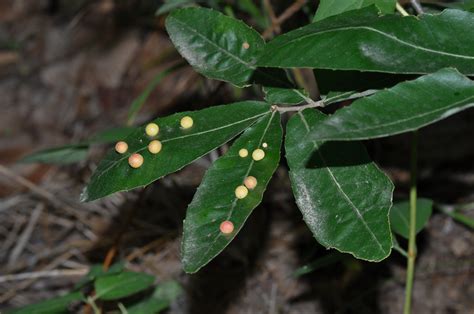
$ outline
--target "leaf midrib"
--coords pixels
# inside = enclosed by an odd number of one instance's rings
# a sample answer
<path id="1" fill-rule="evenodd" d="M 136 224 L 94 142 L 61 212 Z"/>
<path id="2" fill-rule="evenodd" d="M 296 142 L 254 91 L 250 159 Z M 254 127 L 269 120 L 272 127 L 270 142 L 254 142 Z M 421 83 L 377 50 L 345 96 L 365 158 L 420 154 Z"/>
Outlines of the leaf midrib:
<path id="1" fill-rule="evenodd" d="M 241 120 L 225 125 L 212 129 L 191 134 L 175 137 L 176 138 L 165 139 L 160 142 L 164 143 L 193 136 L 203 135 L 202 134 L 210 133 L 223 129 L 230 127 L 234 125 L 239 124 L 245 122 L 249 120 L 256 119 L 261 116 L 268 114 L 268 112 L 264 112 L 257 115 Z M 103 175 L 109 171 L 118 164 L 129 157 L 129 155 L 127 155 L 111 163 L 111 165 L 100 173 L 98 175 L 96 179 L 94 180 L 96 180 L 100 179 Z M 147 145 L 131 153 L 132 154 L 141 152 L 147 149 Z"/>
<path id="2" fill-rule="evenodd" d="M 247 62 L 240 58 L 236 55 L 233 54 L 227 50 L 221 47 L 209 39 L 199 32 L 192 28 L 187 24 L 181 21 L 175 17 L 171 16 L 170 18 L 177 22 L 179 24 L 183 26 L 187 29 L 206 41 L 207 42 L 212 46 L 214 46 L 218 50 L 229 56 L 240 63 L 252 70 L 255 70 L 256 68 L 255 66 Z"/>
<path id="3" fill-rule="evenodd" d="M 353 129 L 349 131 L 337 133 L 341 136 L 352 133 L 357 132 L 363 132 L 376 130 L 382 128 L 388 127 L 423 118 L 426 116 L 438 113 L 439 112 L 456 108 L 460 104 L 464 102 L 468 102 L 474 98 L 474 95 L 454 103 L 449 106 L 426 112 L 406 118 L 383 124 L 375 126 L 358 129 Z M 382 137 L 388 134 L 382 134 L 377 136 L 357 137 L 351 137 L 351 139 L 365 139 L 377 137 Z M 424 126 L 424 125 L 419 126 L 421 127 L 405 129 L 401 131 L 394 133 L 387 133 L 390 135 L 394 134 L 403 133 L 407 131 L 418 129 Z M 341 137 L 322 137 L 317 140 L 334 140 L 341 139 Z M 474 103 L 468 104 L 465 106 L 474 106 Z M 349 106 L 346 112 L 349 112 L 350 107 Z M 435 122 L 440 119 L 433 121 Z"/>
<path id="4" fill-rule="evenodd" d="M 446 56 L 464 59 L 470 60 L 474 60 L 474 56 L 463 55 L 437 50 L 435 50 L 411 43 L 407 41 L 402 40 L 390 34 L 384 32 L 372 27 L 364 26 L 352 26 L 348 27 L 341 27 L 334 29 L 327 30 L 316 32 L 309 34 L 290 40 L 279 47 L 281 49 L 286 46 L 295 42 L 303 40 L 309 37 L 318 36 L 327 33 L 342 31 L 346 31 L 357 30 L 361 29 L 366 30 L 377 33 L 386 37 L 403 45 L 407 46 L 427 52 Z"/>
<path id="5" fill-rule="evenodd" d="M 217 241 L 222 235 L 223 234 L 219 233 L 214 237 L 214 239 L 204 254 L 202 254 L 202 257 L 197 264 L 200 265 L 202 264 L 202 261 L 206 259 L 206 256 L 210 251 Z M 272 115 L 269 120 L 267 125 L 264 130 L 257 146 L 258 147 L 260 147 L 267 132 L 274 118 L 274 116 L 276 112 L 272 112 Z M 230 210 L 227 216 L 226 220 L 230 219 L 233 213 L 236 204 L 238 199 L 235 196 L 232 202 Z M 253 159 L 252 158 L 245 175 L 244 176 L 245 179 L 251 171 L 254 164 L 255 163 Z M 231 242 L 229 241 L 224 247 L 223 249 Z M 241 228 L 244 225 L 242 224 Z"/>
<path id="6" fill-rule="evenodd" d="M 366 223 L 360 211 L 357 207 L 352 201 L 342 188 L 337 179 L 331 170 L 327 165 L 327 163 L 324 157 L 320 151 L 319 152 L 319 147 L 315 140 L 311 140 L 311 142 L 318 153 L 320 157 L 324 164 L 324 167 L 328 172 L 332 179 L 336 185 L 337 189 L 343 197 L 344 197 L 351 207 L 360 221 L 373 239 L 377 244 L 380 250 L 384 254 L 388 253 L 384 250 L 382 245 L 376 236 Z M 304 116 L 300 111 L 298 115 L 303 123 L 307 131 L 306 133 L 307 135 L 310 130 L 309 126 Z"/>

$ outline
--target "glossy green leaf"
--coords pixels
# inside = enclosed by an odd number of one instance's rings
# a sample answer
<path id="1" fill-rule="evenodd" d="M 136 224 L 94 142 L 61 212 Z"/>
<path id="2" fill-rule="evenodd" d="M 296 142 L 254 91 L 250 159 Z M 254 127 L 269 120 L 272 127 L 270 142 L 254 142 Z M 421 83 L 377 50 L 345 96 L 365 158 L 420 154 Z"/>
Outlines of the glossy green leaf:
<path id="1" fill-rule="evenodd" d="M 57 164 L 69 164 L 78 162 L 83 160 L 87 158 L 89 145 L 68 145 L 47 149 L 36 152 L 26 156 L 19 162 L 30 163 L 36 163 L 34 162 Z"/>
<path id="2" fill-rule="evenodd" d="M 52 314 L 67 313 L 70 311 L 67 311 L 68 307 L 72 302 L 81 300 L 84 298 L 81 292 L 74 292 L 65 295 L 48 300 L 36 303 L 17 309 L 6 312 L 9 314 Z"/>
<path id="3" fill-rule="evenodd" d="M 271 104 L 299 104 L 306 101 L 308 95 L 306 91 L 301 89 L 292 89 L 273 87 L 264 87 L 263 90 L 265 94 L 265 100 Z"/>
<path id="4" fill-rule="evenodd" d="M 254 208 L 261 202 L 265 189 L 277 166 L 280 158 L 280 150 L 282 133 L 279 114 L 275 112 L 264 117 L 236 140 L 228 152 L 222 157 L 215 161 L 211 168 L 207 171 L 201 184 L 188 208 L 184 228 L 182 248 L 182 261 L 186 272 L 191 273 L 196 272 L 221 252 L 233 239 L 241 229 Z M 237 199 L 235 195 L 235 189 L 242 184 L 247 176 L 254 176 L 257 180 L 257 185 L 244 199 Z M 226 235 L 220 232 L 220 224 L 227 220 L 234 224 L 234 230 L 231 234 Z M 265 150 L 265 156 L 262 160 L 254 161 L 251 156 L 253 151 L 258 148 Z M 239 157 L 239 150 L 245 148 L 250 153 L 246 158 Z M 263 143 L 267 143 L 267 147 L 263 148 Z"/>
<path id="5" fill-rule="evenodd" d="M 310 140 L 307 136 L 311 126 L 320 124 L 324 119 L 325 115 L 313 109 L 307 109 L 293 116 L 287 126 L 286 147 L 286 155 L 290 170 L 290 177 L 296 201 L 306 223 L 319 243 L 328 248 L 334 248 L 342 252 L 350 253 L 358 258 L 370 261 L 380 261 L 390 254 L 392 243 L 388 216 L 392 201 L 393 185 L 387 176 L 371 161 L 362 144 L 355 142 L 323 142 Z"/>
<path id="6" fill-rule="evenodd" d="M 135 272 L 125 272 L 121 273 L 100 277 L 95 281 L 95 298 L 103 300 L 111 300 L 118 299 L 129 296 L 142 291 L 150 287 L 153 283 L 155 279 L 153 276 L 147 274 Z"/>
<path id="7" fill-rule="evenodd" d="M 174 44 L 182 56 L 200 73 L 210 78 L 226 81 L 240 87 L 246 86 L 255 69 L 256 58 L 263 48 L 264 42 L 260 35 L 254 30 L 242 22 L 211 9 L 199 8 L 187 8 L 174 11 L 166 19 L 166 28 Z"/>
<path id="8" fill-rule="evenodd" d="M 371 96 L 357 100 L 350 106 L 344 108 L 329 116 L 313 127 L 309 135 L 313 140 L 351 140 L 383 137 L 414 130 L 448 117 L 458 112 L 474 106 L 474 82 L 465 77 L 455 70 L 449 69 L 444 69 L 432 74 L 423 76 L 415 80 L 401 83 L 390 89 L 380 91 Z"/>
<path id="9" fill-rule="evenodd" d="M 474 75 L 474 37 L 471 32 L 474 27 L 474 14 L 458 10 L 446 10 L 436 15 L 425 14 L 418 17 L 408 16 L 388 15 L 379 17 L 376 9 L 372 6 L 367 8 L 347 12 L 303 27 L 277 37 L 266 45 L 258 63 L 258 66 L 292 68 L 296 67 L 343 70 L 353 70 L 411 74 L 422 74 L 431 73 L 445 67 L 454 67 L 464 74 Z"/>
<path id="10" fill-rule="evenodd" d="M 319 21 L 331 16 L 337 15 L 345 12 L 362 8 L 367 6 L 374 5 L 383 13 L 392 13 L 395 9 L 396 0 L 343 0 L 345 1 L 337 0 L 320 0 L 318 8 L 313 20 L 313 22 Z"/>
<path id="11" fill-rule="evenodd" d="M 74 287 L 75 290 L 80 289 L 97 278 L 107 275 L 116 274 L 122 272 L 124 268 L 124 264 L 123 262 L 119 262 L 110 266 L 110 268 L 106 271 L 104 271 L 104 268 L 102 264 L 98 264 L 94 265 L 91 266 L 88 273 L 77 282 Z"/>
<path id="12" fill-rule="evenodd" d="M 136 303 L 127 308 L 127 314 L 143 314 L 158 313 L 165 309 L 169 307 L 172 302 L 183 293 L 181 286 L 175 281 L 171 281 L 169 282 L 165 282 L 158 285 L 153 293 L 150 297 Z"/>
<path id="13" fill-rule="evenodd" d="M 399 202 L 394 204 L 390 211 L 390 220 L 392 231 L 408 239 L 409 235 L 410 207 L 408 200 L 403 202 Z M 417 200 L 416 230 L 416 233 L 419 233 L 425 226 L 431 217 L 433 205 L 433 201 L 429 199 L 419 198 Z"/>
<path id="14" fill-rule="evenodd" d="M 128 152 L 122 155 L 112 150 L 101 162 L 93 175 L 89 184 L 84 191 L 81 197 L 81 201 L 89 201 L 100 198 L 115 192 L 127 190 L 146 185 L 168 174 L 176 171 L 225 143 L 240 133 L 255 122 L 261 117 L 269 112 L 270 105 L 262 102 L 247 101 L 229 105 L 217 106 L 193 112 L 182 112 L 163 118 L 159 118 L 154 121 L 161 128 L 157 138 L 162 144 L 162 150 L 156 155 L 151 154 L 147 148 L 150 140 L 145 133 L 145 125 L 138 128 L 124 140 L 129 146 Z M 140 153 L 144 159 L 143 165 L 137 169 L 131 168 L 128 164 L 128 157 L 133 153 Z M 190 116 L 194 122 L 192 128 L 185 130 L 180 127 L 180 119 L 185 116 Z"/>

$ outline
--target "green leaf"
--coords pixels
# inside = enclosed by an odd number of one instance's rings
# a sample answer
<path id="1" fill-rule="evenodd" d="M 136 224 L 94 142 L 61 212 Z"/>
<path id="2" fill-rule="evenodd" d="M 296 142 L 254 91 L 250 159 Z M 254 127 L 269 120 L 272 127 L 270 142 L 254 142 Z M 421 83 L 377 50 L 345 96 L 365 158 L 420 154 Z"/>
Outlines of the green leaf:
<path id="1" fill-rule="evenodd" d="M 163 310 L 169 307 L 172 302 L 183 293 L 181 286 L 175 281 L 171 281 L 169 282 L 165 282 L 158 285 L 153 293 L 150 297 L 131 306 L 127 308 L 127 314 L 141 314 L 158 313 Z"/>
<path id="2" fill-rule="evenodd" d="M 161 81 L 176 70 L 184 65 L 181 63 L 176 65 L 162 71 L 157 74 L 153 79 L 146 87 L 140 95 L 133 101 L 131 105 L 128 113 L 127 124 L 129 125 L 133 124 L 134 120 L 135 120 L 136 116 L 145 103 L 148 98 L 152 92 L 158 85 Z"/>
<path id="3" fill-rule="evenodd" d="M 392 230 L 399 235 L 403 236 L 404 238 L 408 239 L 409 235 L 410 207 L 410 205 L 408 201 L 401 202 L 395 203 L 390 211 L 390 221 Z M 418 233 L 424 228 L 431 216 L 432 212 L 433 205 L 433 201 L 429 199 L 419 198 L 417 200 L 416 230 L 416 233 Z"/>
<path id="4" fill-rule="evenodd" d="M 154 15 L 159 16 L 165 14 L 172 11 L 173 10 L 182 7 L 192 5 L 198 1 L 190 0 L 165 0 L 163 5 L 161 5 Z"/>
<path id="5" fill-rule="evenodd" d="M 68 145 L 47 149 L 36 152 L 26 156 L 19 162 L 28 163 L 36 163 L 34 162 L 57 164 L 69 164 L 78 162 L 86 159 L 88 154 L 88 145 L 78 144 L 80 145 Z"/>
<path id="6" fill-rule="evenodd" d="M 135 272 L 125 272 L 121 273 L 100 277 L 95 281 L 95 299 L 110 300 L 118 299 L 129 296 L 142 291 L 150 287 L 153 283 L 155 279 L 153 276 L 147 274 Z"/>
<path id="7" fill-rule="evenodd" d="M 346 0 L 342 1 L 338 0 L 320 0 L 320 5 L 319 3 L 318 9 L 314 17 L 313 22 L 319 21 L 331 16 L 337 15 L 347 11 L 359 9 L 368 6 L 375 4 L 379 10 L 383 13 L 392 13 L 395 8 L 396 0 Z"/>
<path id="8" fill-rule="evenodd" d="M 306 91 L 302 89 L 292 89 L 273 87 L 264 87 L 263 90 L 265 94 L 265 100 L 272 104 L 299 104 L 306 101 L 308 95 Z"/>
<path id="9" fill-rule="evenodd" d="M 337 263 L 346 258 L 347 258 L 347 255 L 344 255 L 338 252 L 332 252 L 318 258 L 310 263 L 299 268 L 295 271 L 294 271 L 293 275 L 294 277 L 298 277 L 315 271 L 333 264 Z"/>
<path id="10" fill-rule="evenodd" d="M 328 248 L 334 248 L 342 252 L 350 253 L 358 258 L 370 261 L 379 261 L 387 257 L 390 253 L 392 243 L 388 217 L 392 199 L 393 185 L 386 175 L 371 161 L 362 144 L 355 142 L 317 142 L 308 139 L 307 135 L 312 125 L 318 125 L 324 120 L 325 115 L 315 110 L 307 109 L 293 116 L 287 126 L 286 147 L 286 155 L 290 170 L 290 177 L 296 202 L 302 213 L 305 221 L 319 243 Z"/>
<path id="11" fill-rule="evenodd" d="M 91 266 L 88 273 L 77 282 L 74 287 L 75 290 L 80 289 L 86 285 L 87 284 L 102 276 L 113 274 L 121 273 L 124 269 L 124 263 L 122 262 L 118 262 L 114 264 L 107 270 L 109 271 L 104 271 L 103 266 L 102 264 L 98 264 L 94 265 Z"/>
<path id="12" fill-rule="evenodd" d="M 380 91 L 371 96 L 357 100 L 352 105 L 339 110 L 334 114 L 324 119 L 312 128 L 309 136 L 315 140 L 351 140 L 383 137 L 414 130 L 448 117 L 458 112 L 474 106 L 474 82 L 465 77 L 455 70 L 451 69 L 444 69 L 432 74 L 423 76 L 415 80 L 401 83 L 390 89 Z"/>
<path id="13" fill-rule="evenodd" d="M 74 301 L 83 300 L 83 295 L 79 292 L 73 292 L 60 297 L 58 297 L 48 300 L 26 306 L 22 308 L 13 310 L 6 313 L 13 314 L 55 314 L 68 312 L 67 310 L 70 303 Z"/>
<path id="14" fill-rule="evenodd" d="M 216 161 L 206 173 L 200 186 L 188 208 L 184 226 L 184 230 L 182 246 L 182 260 L 185 272 L 192 273 L 196 272 L 221 252 L 233 239 L 241 229 L 254 208 L 261 202 L 265 189 L 279 163 L 282 131 L 280 126 L 279 113 L 273 112 L 248 129 L 243 135 L 236 140 L 228 152 Z M 235 195 L 235 189 L 242 184 L 247 176 L 254 176 L 257 180 L 257 185 L 253 190 L 249 189 L 248 195 L 242 199 L 237 199 Z M 220 233 L 220 224 L 227 220 L 234 224 L 234 231 L 228 235 Z M 253 151 L 258 148 L 265 150 L 265 157 L 261 160 L 255 162 L 251 156 Z M 244 158 L 239 156 L 239 149 L 247 149 L 249 154 Z M 263 143 L 267 144 L 265 149 Z"/>
<path id="15" fill-rule="evenodd" d="M 187 8 L 174 11 L 166 19 L 166 28 L 172 41 L 182 56 L 194 67 L 196 71 L 210 78 L 226 81 L 240 87 L 246 86 L 254 71 L 257 56 L 263 48 L 264 42 L 260 35 L 254 30 L 242 22 L 211 9 L 199 8 Z"/>
<path id="16" fill-rule="evenodd" d="M 102 131 L 93 136 L 88 140 L 82 143 L 85 144 L 103 144 L 115 142 L 120 140 L 126 137 L 130 134 L 136 129 L 132 127 L 115 127 L 117 128 L 113 128 Z"/>
<path id="17" fill-rule="evenodd" d="M 304 68 L 312 68 L 342 70 L 353 70 L 413 74 L 422 74 L 431 73 L 445 67 L 456 67 L 461 73 L 474 75 L 474 37 L 471 32 L 474 27 L 474 14 L 457 10 L 446 10 L 437 15 L 425 14 L 418 17 L 411 16 L 403 17 L 395 15 L 378 16 L 377 10 L 372 7 L 347 12 L 303 27 L 277 37 L 265 46 L 264 52 L 259 58 L 258 65 L 263 67 Z"/>
<path id="18" fill-rule="evenodd" d="M 156 155 L 151 154 L 147 149 L 150 139 L 145 133 L 145 126 L 137 128 L 124 140 L 128 143 L 128 152 L 122 155 L 112 150 L 102 161 L 93 175 L 89 184 L 84 191 L 81 197 L 81 201 L 89 201 L 97 199 L 118 191 L 122 191 L 146 185 L 168 174 L 176 171 L 225 143 L 240 133 L 255 122 L 261 117 L 269 112 L 270 106 L 264 102 L 247 101 L 228 105 L 213 107 L 193 112 L 182 112 L 163 118 L 159 118 L 154 121 L 161 128 L 157 138 L 162 144 L 162 150 Z M 131 168 L 128 164 L 128 157 L 133 153 L 140 153 L 144 159 L 143 165 L 137 169 Z M 194 122 L 193 126 L 186 131 L 180 127 L 180 119 L 185 116 L 190 116 Z"/>

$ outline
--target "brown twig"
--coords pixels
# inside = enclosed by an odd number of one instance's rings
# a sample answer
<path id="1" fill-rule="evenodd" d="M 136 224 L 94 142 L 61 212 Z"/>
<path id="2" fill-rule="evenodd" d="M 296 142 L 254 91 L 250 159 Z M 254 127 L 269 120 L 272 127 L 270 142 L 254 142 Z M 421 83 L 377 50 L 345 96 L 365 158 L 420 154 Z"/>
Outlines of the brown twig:
<path id="1" fill-rule="evenodd" d="M 293 4 L 286 9 L 282 14 L 277 17 L 275 23 L 273 23 L 270 27 L 265 30 L 262 36 L 266 39 L 270 37 L 275 31 L 276 33 L 276 27 L 280 28 L 280 27 L 283 23 L 297 12 L 306 4 L 306 0 L 296 0 Z"/>

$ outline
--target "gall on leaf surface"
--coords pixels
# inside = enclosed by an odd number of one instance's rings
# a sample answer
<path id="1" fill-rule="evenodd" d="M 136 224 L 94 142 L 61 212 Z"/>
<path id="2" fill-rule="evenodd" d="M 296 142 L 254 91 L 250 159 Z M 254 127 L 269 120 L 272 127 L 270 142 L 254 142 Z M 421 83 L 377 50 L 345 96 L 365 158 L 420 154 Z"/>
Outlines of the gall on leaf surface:
<path id="1" fill-rule="evenodd" d="M 216 161 L 207 171 L 201 184 L 188 208 L 184 226 L 184 230 L 182 246 L 182 261 L 186 272 L 194 273 L 207 264 L 225 248 L 234 238 L 241 229 L 254 208 L 260 203 L 267 185 L 279 163 L 282 135 L 279 112 L 274 112 L 268 114 L 241 135 L 233 144 L 227 153 Z M 257 185 L 242 199 L 238 199 L 235 194 L 235 189 L 243 184 L 248 175 L 257 178 Z M 262 160 L 254 161 L 250 153 L 244 157 L 239 156 L 239 150 L 244 148 L 251 152 L 262 147 L 263 143 L 267 143 L 265 150 L 265 156 Z M 220 224 L 224 221 L 229 221 L 233 223 L 233 231 L 229 234 L 223 234 L 220 230 Z"/>
<path id="2" fill-rule="evenodd" d="M 327 117 L 312 127 L 308 135 L 312 139 L 317 141 L 326 140 L 357 140 L 384 137 L 415 130 L 443 119 L 463 110 L 474 106 L 474 82 L 464 76 L 454 69 L 444 69 L 435 73 L 423 76 L 415 80 L 401 83 L 391 88 L 377 92 L 371 96 L 356 100 L 352 105 L 339 110 L 332 115 Z"/>
<path id="3" fill-rule="evenodd" d="M 363 145 L 358 142 L 317 142 L 306 137 L 311 125 L 317 125 L 325 118 L 324 114 L 312 109 L 307 109 L 293 116 L 288 123 L 285 143 L 286 155 L 290 170 L 290 178 L 296 201 L 306 223 L 319 243 L 328 248 L 334 248 L 342 252 L 350 253 L 357 258 L 370 261 L 379 261 L 385 258 L 390 254 L 392 245 L 391 233 L 389 223 L 389 210 L 392 204 L 393 184 L 389 179 L 370 159 Z"/>
<path id="4" fill-rule="evenodd" d="M 434 72 L 446 67 L 455 67 L 463 74 L 474 75 L 474 37 L 472 33 L 474 26 L 474 13 L 457 10 L 446 10 L 439 14 L 424 14 L 418 17 L 391 15 L 379 16 L 378 11 L 374 6 L 351 11 L 316 22 L 279 36 L 268 43 L 259 59 L 258 66 L 282 68 L 306 68 L 368 71 L 407 74 L 425 74 Z"/>
<path id="5" fill-rule="evenodd" d="M 256 68 L 257 57 L 263 49 L 265 42 L 258 33 L 243 22 L 211 9 L 193 7 L 173 11 L 166 19 L 166 28 L 173 43 L 181 55 L 192 65 L 195 70 L 209 78 L 221 80 L 231 83 L 239 87 L 247 86 Z"/>
<path id="6" fill-rule="evenodd" d="M 228 105 L 218 106 L 192 112 L 182 112 L 152 121 L 160 127 L 160 131 L 156 137 L 150 138 L 145 133 L 145 126 L 139 127 L 123 140 L 128 144 L 128 151 L 121 155 L 112 149 L 100 163 L 81 197 L 81 201 L 91 201 L 119 191 L 124 191 L 147 185 L 156 180 L 166 175 L 176 171 L 220 146 L 236 136 L 270 111 L 270 105 L 263 102 L 247 101 Z M 128 163 L 128 158 L 135 153 L 142 154 L 144 161 L 142 166 L 136 169 L 131 168 Z M 153 154 L 148 151 L 150 141 L 155 139 L 161 141 L 162 147 L 159 153 Z M 191 116 L 194 122 L 192 127 L 188 129 L 181 128 L 180 121 L 185 116 Z"/>

